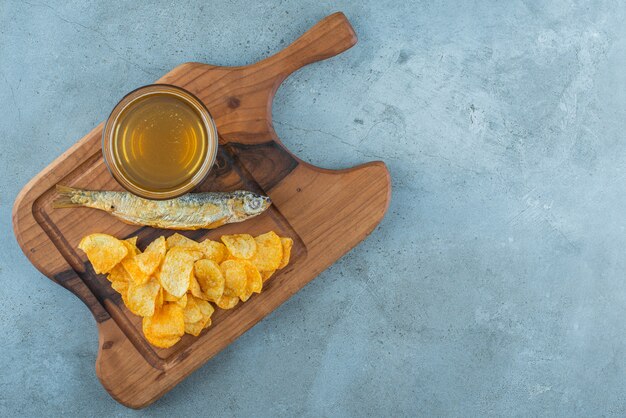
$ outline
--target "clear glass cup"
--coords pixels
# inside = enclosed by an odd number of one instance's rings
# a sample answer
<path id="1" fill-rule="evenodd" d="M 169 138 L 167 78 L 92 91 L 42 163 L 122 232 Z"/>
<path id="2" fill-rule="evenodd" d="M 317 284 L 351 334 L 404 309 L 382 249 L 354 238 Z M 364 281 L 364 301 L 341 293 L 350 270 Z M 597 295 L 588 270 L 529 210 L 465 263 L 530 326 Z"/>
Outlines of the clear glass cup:
<path id="1" fill-rule="evenodd" d="M 199 185 L 207 175 L 215 162 L 218 146 L 218 136 L 216 126 L 209 112 L 202 102 L 191 93 L 177 86 L 162 84 L 154 84 L 138 88 L 128 94 L 115 106 L 106 122 L 103 132 L 102 149 L 105 162 L 111 174 L 125 189 L 134 194 L 147 199 L 170 199 L 184 194 Z M 193 148 L 185 151 L 183 158 L 193 166 L 188 169 L 171 165 L 183 173 L 179 183 L 172 183 L 172 179 L 165 177 L 170 167 L 162 160 L 168 157 L 169 144 L 178 144 L 176 135 L 180 136 L 181 132 L 186 139 L 193 138 Z M 175 115 L 159 114 L 148 109 L 158 109 L 157 100 L 169 103 L 170 108 L 182 110 L 181 115 L 195 115 L 197 124 L 188 133 L 181 119 L 180 126 L 158 118 L 172 117 Z M 156 123 L 156 128 L 163 127 L 173 128 L 173 140 L 169 142 L 149 142 L 158 138 L 164 139 L 169 133 L 158 132 L 158 137 L 146 133 L 150 127 L 138 127 L 136 134 L 128 120 L 136 120 L 145 116 L 144 121 Z M 136 175 L 140 167 L 142 175 Z"/>

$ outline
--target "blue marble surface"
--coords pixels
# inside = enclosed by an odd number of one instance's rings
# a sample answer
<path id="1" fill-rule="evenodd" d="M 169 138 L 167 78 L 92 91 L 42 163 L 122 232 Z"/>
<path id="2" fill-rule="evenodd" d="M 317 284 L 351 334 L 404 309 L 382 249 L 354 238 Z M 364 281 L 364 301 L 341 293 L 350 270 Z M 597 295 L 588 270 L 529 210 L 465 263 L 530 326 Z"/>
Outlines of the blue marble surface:
<path id="1" fill-rule="evenodd" d="M 626 414 L 626 3 L 619 1 L 339 1 L 179 2 L 25 1 L 3 0 L 0 4 L 0 233 L 5 237 L 0 258 L 0 416 L 392 416 L 589 416 Z M 337 10 L 345 11 L 359 37 L 359 44 L 340 56 L 302 69 L 281 85 L 274 104 L 275 128 L 287 147 L 305 160 L 326 168 L 342 168 L 373 160 L 385 160 L 393 179 L 393 197 L 387 217 L 366 240 L 237 341 L 146 410 L 131 411 L 116 403 L 101 387 L 93 370 L 97 351 L 97 330 L 90 312 L 73 295 L 43 277 L 25 258 L 12 235 L 11 216 L 13 201 L 24 184 L 104 118 L 125 92 L 149 83 L 182 62 L 197 61 L 223 65 L 250 64 L 281 49 L 319 19 Z"/>

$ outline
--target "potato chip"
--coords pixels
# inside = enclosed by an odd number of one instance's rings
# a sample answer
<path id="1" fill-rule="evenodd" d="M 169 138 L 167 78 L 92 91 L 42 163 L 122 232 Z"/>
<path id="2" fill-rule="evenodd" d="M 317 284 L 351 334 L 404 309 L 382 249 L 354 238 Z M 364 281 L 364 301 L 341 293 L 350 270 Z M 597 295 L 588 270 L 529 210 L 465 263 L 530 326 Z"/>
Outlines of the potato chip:
<path id="1" fill-rule="evenodd" d="M 109 281 L 113 282 L 118 281 L 130 282 L 130 277 L 124 268 L 122 264 L 117 264 L 116 266 L 111 269 L 107 277 Z"/>
<path id="2" fill-rule="evenodd" d="M 203 317 L 202 319 L 194 323 L 185 323 L 185 332 L 192 335 L 197 336 L 201 333 L 203 329 L 210 327 L 212 323 L 211 317 Z"/>
<path id="3" fill-rule="evenodd" d="M 193 323 L 203 319 L 203 315 L 201 311 L 196 302 L 196 297 L 188 295 L 187 298 L 187 303 L 184 309 L 184 319 L 185 323 Z"/>
<path id="4" fill-rule="evenodd" d="M 244 259 L 249 259 L 253 257 L 257 250 L 257 245 L 253 237 L 248 234 L 236 234 L 234 235 L 225 235 L 221 237 L 222 242 L 224 243 L 229 253 L 233 255 L 234 257 Z"/>
<path id="5" fill-rule="evenodd" d="M 188 298 L 187 294 L 184 294 L 182 297 L 175 301 L 176 304 L 182 308 L 185 308 L 188 302 Z"/>
<path id="6" fill-rule="evenodd" d="M 219 308 L 227 310 L 234 308 L 238 303 L 240 299 L 239 298 L 238 296 L 227 296 L 225 293 L 217 302 L 216 300 L 216 304 Z"/>
<path id="7" fill-rule="evenodd" d="M 202 314 L 204 318 L 210 318 L 214 312 L 214 309 L 212 305 L 208 302 L 204 300 L 200 299 L 196 299 L 195 301 Z"/>
<path id="8" fill-rule="evenodd" d="M 147 282 L 149 278 L 149 274 L 144 273 L 138 266 L 136 257 L 141 253 L 135 244 L 137 240 L 136 236 L 126 240 L 121 241 L 128 251 L 127 256 L 120 262 L 128 274 L 129 278 L 129 282 L 133 282 L 138 285 L 143 284 Z"/>
<path id="9" fill-rule="evenodd" d="M 215 302 L 221 297 L 224 291 L 224 284 L 225 282 L 224 277 L 217 263 L 208 259 L 202 259 L 194 262 L 194 273 L 203 293 L 207 296 L 208 300 Z"/>
<path id="10" fill-rule="evenodd" d="M 161 309 L 163 305 L 164 301 L 163 296 L 164 291 L 163 291 L 162 287 L 159 286 L 159 291 L 156 298 L 155 303 L 155 310 Z"/>
<path id="11" fill-rule="evenodd" d="M 200 252 L 178 247 L 173 247 L 166 255 L 162 265 L 159 277 L 162 285 L 165 290 L 175 297 L 181 297 L 188 291 L 190 282 L 189 278 L 193 268 L 193 263 L 203 255 Z"/>
<path id="12" fill-rule="evenodd" d="M 185 331 L 183 309 L 172 303 L 165 303 L 161 309 L 156 311 L 153 316 L 144 317 L 142 323 L 142 327 L 144 335 L 147 341 L 153 345 L 159 347 L 166 348 L 170 347 L 180 340 Z"/>
<path id="13" fill-rule="evenodd" d="M 199 243 L 177 233 L 167 238 L 159 237 L 147 246 L 143 254 L 136 246 L 137 236 L 122 241 L 105 234 L 94 234 L 83 238 L 79 246 L 87 255 L 97 273 L 106 273 L 113 289 L 120 294 L 124 303 L 132 313 L 143 317 L 142 328 L 146 341 L 157 347 L 168 348 L 177 343 L 185 333 L 197 336 L 212 324 L 212 316 L 215 309 L 208 301 L 213 301 L 220 309 L 233 309 L 240 301 L 246 302 L 253 293 L 260 293 L 266 280 L 275 273 L 276 269 L 285 267 L 289 262 L 293 242 L 292 238 L 281 238 L 272 231 L 254 238 L 247 234 L 223 235 L 221 243 L 207 239 Z"/>
<path id="14" fill-rule="evenodd" d="M 161 337 L 180 336 L 184 335 L 184 318 L 183 309 L 172 303 L 165 303 L 162 309 L 155 312 L 153 316 L 145 317 L 142 325 L 145 333 L 146 329 L 152 334 Z"/>
<path id="15" fill-rule="evenodd" d="M 190 282 L 189 291 L 194 297 L 207 300 L 209 298 L 203 293 L 199 284 L 194 274 L 193 269 L 192 270 L 190 276 Z"/>
<path id="16" fill-rule="evenodd" d="M 189 323 L 185 322 L 185 332 L 194 336 L 199 336 L 202 330 L 204 329 L 206 322 L 210 321 L 210 317 L 205 320 L 204 318 L 193 323 Z"/>
<path id="17" fill-rule="evenodd" d="M 251 260 L 254 265 L 260 270 L 265 271 L 277 269 L 281 262 L 283 254 L 283 249 L 280 237 L 272 231 L 261 235 L 254 238 L 257 248 L 257 252 Z"/>
<path id="18" fill-rule="evenodd" d="M 159 266 L 152 274 L 152 276 L 156 278 L 160 283 L 161 279 L 160 281 L 161 271 L 161 266 Z"/>
<path id="19" fill-rule="evenodd" d="M 144 253 L 149 252 L 157 253 L 160 254 L 164 256 L 167 250 L 166 241 L 164 236 L 159 236 L 158 238 L 153 241 L 149 244 L 148 245 L 144 251 Z"/>
<path id="20" fill-rule="evenodd" d="M 184 311 L 185 328 L 185 332 L 197 336 L 200 334 L 203 329 L 208 328 L 211 324 L 211 316 L 214 311 L 214 308 L 207 301 L 196 298 L 192 295 L 188 295 L 188 304 Z"/>
<path id="21" fill-rule="evenodd" d="M 183 308 L 186 306 L 187 300 L 187 294 L 183 295 L 180 299 L 172 295 L 168 292 L 163 289 L 163 298 L 164 302 L 173 302 Z"/>
<path id="22" fill-rule="evenodd" d="M 80 242 L 78 247 L 85 252 L 96 273 L 107 273 L 128 254 L 128 250 L 125 245 L 121 241 L 110 235 L 97 233 L 86 236 Z"/>
<path id="23" fill-rule="evenodd" d="M 272 271 L 260 271 L 261 277 L 262 277 L 262 281 L 264 282 L 270 278 L 275 272 L 275 270 L 270 270 Z"/>
<path id="24" fill-rule="evenodd" d="M 204 318 L 200 321 L 198 322 L 202 323 L 202 329 L 204 329 L 209 328 L 212 324 L 212 320 L 210 316 L 208 317 L 202 317 Z"/>
<path id="25" fill-rule="evenodd" d="M 211 260 L 218 264 L 222 262 L 224 259 L 227 251 L 225 245 L 220 242 L 214 241 L 207 239 L 200 243 L 200 245 L 204 254 L 203 258 Z"/>
<path id="26" fill-rule="evenodd" d="M 127 248 L 130 250 L 132 249 L 133 250 L 128 252 L 130 253 L 128 254 L 136 254 L 140 253 L 140 251 L 137 246 L 137 241 L 138 237 L 136 236 L 124 240 L 125 243 L 130 244 L 129 247 L 127 244 Z"/>
<path id="27" fill-rule="evenodd" d="M 281 269 L 288 265 L 288 264 L 290 260 L 291 251 L 293 246 L 293 241 L 291 238 L 285 237 L 287 238 L 281 238 L 280 237 L 283 250 L 282 260 L 281 261 L 279 267 L 278 265 L 278 269 Z"/>
<path id="28" fill-rule="evenodd" d="M 239 295 L 242 302 L 246 302 L 250 297 L 254 293 L 260 293 L 262 289 L 262 278 L 257 268 L 250 262 L 242 261 L 246 274 L 247 281 L 246 285 L 246 289 L 243 295 Z"/>
<path id="29" fill-rule="evenodd" d="M 240 296 L 244 294 L 247 282 L 247 278 L 244 264 L 238 260 L 228 260 L 221 263 L 220 268 L 223 274 L 225 281 L 225 288 L 229 289 L 236 296 Z"/>
<path id="30" fill-rule="evenodd" d="M 111 286 L 114 290 L 120 294 L 125 296 L 129 286 L 128 282 L 124 280 L 116 280 L 111 282 Z"/>
<path id="31" fill-rule="evenodd" d="M 177 232 L 166 239 L 166 245 L 167 249 L 171 249 L 175 247 L 179 247 L 193 249 L 193 250 L 202 251 L 201 245 L 197 242 L 182 235 Z"/>
<path id="32" fill-rule="evenodd" d="M 169 348 L 173 346 L 181 340 L 181 336 L 169 337 L 159 337 L 152 335 L 148 336 L 144 334 L 147 341 L 152 345 L 156 347 L 163 348 Z"/>
<path id="33" fill-rule="evenodd" d="M 246 289 L 242 295 L 240 296 L 239 297 L 242 302 L 245 302 L 251 297 L 252 293 L 247 287 Z"/>
<path id="34" fill-rule="evenodd" d="M 127 251 L 127 256 L 124 258 L 131 258 L 140 253 L 139 249 L 134 245 L 126 240 L 121 241 L 121 243 L 126 247 Z"/>
<path id="35" fill-rule="evenodd" d="M 124 305 L 128 305 L 127 293 L 128 294 L 129 283 L 126 281 L 114 281 L 112 282 L 111 283 L 111 287 L 120 294 L 121 297 L 124 304 Z"/>
<path id="36" fill-rule="evenodd" d="M 250 263 L 245 266 L 246 270 L 247 280 L 248 280 L 247 285 L 250 290 L 254 293 L 261 293 L 262 289 L 262 278 L 259 271 L 255 266 Z"/>
<path id="37" fill-rule="evenodd" d="M 125 292 L 121 293 L 120 294 L 120 295 L 122 299 L 124 305 L 127 306 L 129 305 L 128 299 L 127 294 L 128 296 L 128 291 Z"/>
<path id="38" fill-rule="evenodd" d="M 176 297 L 170 294 L 170 293 L 163 289 L 163 296 L 164 302 L 175 302 L 179 300 L 180 299 Z"/>
<path id="39" fill-rule="evenodd" d="M 150 243 L 144 252 L 135 256 L 136 263 L 139 269 L 144 273 L 151 276 L 158 268 L 166 254 L 166 245 L 165 238 L 162 236 Z"/>
<path id="40" fill-rule="evenodd" d="M 140 254 L 138 255 L 132 255 L 128 256 L 121 261 L 121 264 L 124 268 L 128 274 L 130 278 L 129 282 L 133 283 L 137 285 L 145 284 L 150 279 L 150 275 L 142 271 L 139 266 L 137 262 L 137 258 Z"/>
<path id="41" fill-rule="evenodd" d="M 133 283 L 129 284 L 127 294 L 127 306 L 130 311 L 139 316 L 145 317 L 154 315 L 155 310 L 156 300 L 161 286 L 155 278 L 151 278 L 147 283 L 139 285 Z"/>
<path id="42" fill-rule="evenodd" d="M 227 249 L 224 256 L 224 257 L 222 260 L 222 262 L 229 260 L 242 260 L 244 259 L 238 258 L 229 253 Z M 222 263 L 217 263 L 220 264 Z"/>
<path id="43" fill-rule="evenodd" d="M 211 317 L 202 317 L 204 318 L 200 321 L 197 322 L 200 322 L 202 325 L 202 329 L 204 329 L 208 328 L 212 325 L 212 321 Z"/>

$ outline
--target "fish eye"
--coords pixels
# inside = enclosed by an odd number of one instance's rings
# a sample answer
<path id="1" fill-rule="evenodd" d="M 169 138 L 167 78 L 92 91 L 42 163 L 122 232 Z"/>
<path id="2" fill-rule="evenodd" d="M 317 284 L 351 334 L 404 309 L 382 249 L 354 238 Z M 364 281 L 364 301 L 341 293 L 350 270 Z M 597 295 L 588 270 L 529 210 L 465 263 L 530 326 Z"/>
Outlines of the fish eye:
<path id="1" fill-rule="evenodd" d="M 261 208 L 262 204 L 261 199 L 251 196 L 246 196 L 245 198 L 245 202 L 246 208 L 250 210 L 255 211 Z"/>

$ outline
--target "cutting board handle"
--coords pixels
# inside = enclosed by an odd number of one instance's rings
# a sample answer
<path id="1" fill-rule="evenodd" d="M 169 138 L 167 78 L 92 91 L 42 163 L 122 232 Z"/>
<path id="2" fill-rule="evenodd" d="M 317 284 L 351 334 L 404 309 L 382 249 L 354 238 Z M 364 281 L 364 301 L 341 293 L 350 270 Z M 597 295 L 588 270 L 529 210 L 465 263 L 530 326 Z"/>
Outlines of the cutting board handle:
<path id="1" fill-rule="evenodd" d="M 335 56 L 355 45 L 357 41 L 357 37 L 351 25 L 345 15 L 341 12 L 336 12 L 321 20 L 283 50 L 265 60 L 277 73 L 282 80 L 295 71 L 308 64 Z"/>

